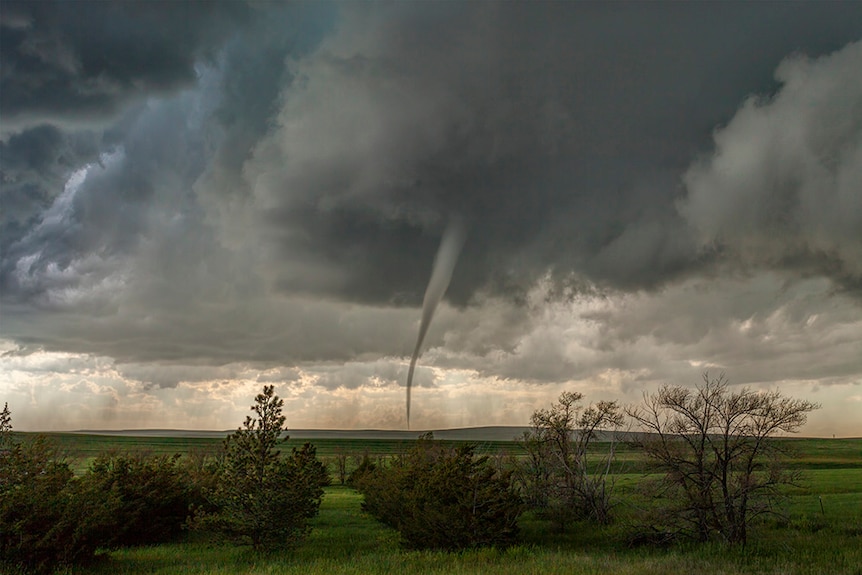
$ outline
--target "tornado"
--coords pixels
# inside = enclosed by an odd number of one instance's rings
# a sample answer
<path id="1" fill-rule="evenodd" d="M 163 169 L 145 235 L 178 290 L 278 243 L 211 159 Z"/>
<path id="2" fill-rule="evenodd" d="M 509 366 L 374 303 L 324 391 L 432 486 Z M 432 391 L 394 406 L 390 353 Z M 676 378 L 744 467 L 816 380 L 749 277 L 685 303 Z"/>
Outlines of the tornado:
<path id="1" fill-rule="evenodd" d="M 435 257 L 430 278 L 425 292 L 420 327 L 416 343 L 409 366 L 406 389 L 406 408 L 407 428 L 410 428 L 411 395 L 412 383 L 415 368 L 422 344 L 437 307 L 448 287 L 459 255 L 465 240 L 465 226 L 463 220 L 459 217 L 453 217 L 444 231 L 438 251 Z"/>

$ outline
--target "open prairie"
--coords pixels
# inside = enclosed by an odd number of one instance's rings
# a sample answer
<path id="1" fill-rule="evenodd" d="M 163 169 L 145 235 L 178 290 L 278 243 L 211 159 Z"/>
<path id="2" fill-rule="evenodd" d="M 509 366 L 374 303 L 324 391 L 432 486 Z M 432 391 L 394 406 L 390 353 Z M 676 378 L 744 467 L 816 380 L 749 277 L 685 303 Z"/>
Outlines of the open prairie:
<path id="1" fill-rule="evenodd" d="M 860 575 L 862 566 L 862 439 L 785 439 L 798 451 L 792 465 L 805 470 L 802 484 L 788 488 L 784 517 L 770 517 L 757 523 L 746 547 L 730 548 L 722 544 L 682 544 L 666 547 L 635 547 L 627 544 L 635 508 L 635 492 L 646 471 L 634 453 L 622 450 L 624 472 L 616 475 L 618 492 L 617 521 L 611 525 L 575 524 L 566 534 L 553 533 L 545 522 L 527 514 L 521 519 L 522 543 L 507 550 L 481 550 L 452 553 L 403 550 L 397 534 L 361 511 L 361 495 L 349 488 L 338 486 L 327 488 L 319 516 L 314 520 L 312 534 L 295 548 L 260 557 L 246 549 L 217 544 L 194 535 L 181 543 L 107 552 L 99 564 L 65 573 L 74 574 L 248 574 L 502 573 L 569 574 L 608 573 L 631 575 L 687 573 L 718 574 Z M 125 437 L 59 434 L 55 437 L 70 455 L 86 459 L 107 448 L 146 450 L 161 453 L 217 448 L 218 438 Z M 396 454 L 411 444 L 408 440 L 314 439 L 324 459 L 338 452 Z M 484 446 L 488 453 L 501 449 L 516 455 L 519 446 L 512 442 L 487 442 Z M 306 440 L 287 441 L 287 447 Z"/>
<path id="2" fill-rule="evenodd" d="M 146 452 L 152 454 L 185 454 L 191 452 L 208 453 L 217 451 L 228 431 L 193 432 L 166 430 L 147 430 L 143 431 L 103 431 L 43 434 L 50 438 L 73 462 L 73 468 L 81 473 L 98 454 L 113 450 Z M 408 449 L 422 432 L 382 431 L 346 431 L 298 430 L 288 432 L 289 438 L 281 443 L 280 448 L 287 451 L 308 442 L 316 446 L 318 456 L 325 458 L 341 453 L 360 456 L 366 453 L 372 456 L 387 456 L 402 453 Z M 520 447 L 511 439 L 522 432 L 522 428 L 477 428 L 473 430 L 450 430 L 434 431 L 435 437 L 448 444 L 473 443 L 478 445 L 478 452 L 491 454 L 517 452 Z M 21 436 L 34 435 L 22 432 Z"/>

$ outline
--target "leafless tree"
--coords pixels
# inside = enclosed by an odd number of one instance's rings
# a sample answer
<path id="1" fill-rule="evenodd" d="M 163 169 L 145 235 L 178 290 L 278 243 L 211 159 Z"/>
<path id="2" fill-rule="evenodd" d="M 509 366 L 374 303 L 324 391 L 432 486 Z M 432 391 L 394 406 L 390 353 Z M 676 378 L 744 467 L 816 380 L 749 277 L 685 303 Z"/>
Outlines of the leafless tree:
<path id="1" fill-rule="evenodd" d="M 345 485 L 347 477 L 347 471 L 350 455 L 343 447 L 336 447 L 334 451 L 333 461 L 336 474 L 338 479 L 339 485 Z"/>
<path id="2" fill-rule="evenodd" d="M 642 405 L 625 410 L 643 431 L 634 441 L 663 474 L 658 486 L 666 503 L 663 514 L 652 514 L 653 522 L 662 523 L 661 529 L 706 540 L 716 535 L 727 542 L 746 544 L 749 523 L 755 518 L 772 511 L 782 485 L 794 482 L 798 476 L 783 465 L 787 453 L 784 445 L 772 440 L 777 434 L 797 432 L 807 420 L 807 414 L 820 406 L 811 402 L 784 397 L 777 391 L 762 392 L 749 389 L 731 390 L 724 373 L 713 379 L 705 372 L 702 384 L 694 388 L 664 386 L 656 394 L 645 394 Z"/>
<path id="3" fill-rule="evenodd" d="M 605 524 L 611 520 L 611 494 L 612 484 L 609 480 L 616 438 L 612 432 L 608 437 L 607 450 L 597 455 L 590 447 L 598 438 L 601 430 L 618 430 L 625 418 L 616 402 L 601 401 L 584 409 L 580 406 L 583 395 L 575 392 L 564 392 L 550 409 L 538 409 L 531 418 L 532 429 L 524 434 L 521 442 L 527 453 L 522 474 L 526 497 L 532 504 L 544 508 L 547 514 L 563 529 L 570 519 L 586 517 Z"/>

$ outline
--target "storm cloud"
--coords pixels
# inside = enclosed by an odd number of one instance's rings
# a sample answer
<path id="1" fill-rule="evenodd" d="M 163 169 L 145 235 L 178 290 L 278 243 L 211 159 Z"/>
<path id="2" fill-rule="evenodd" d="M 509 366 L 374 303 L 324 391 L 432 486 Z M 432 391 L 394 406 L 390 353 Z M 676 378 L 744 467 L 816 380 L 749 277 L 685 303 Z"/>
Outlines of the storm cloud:
<path id="1" fill-rule="evenodd" d="M 224 2 L 171 2 L 159 4 L 131 2 L 108 3 L 88 1 L 70 3 L 61 1 L 23 2 L 13 0 L 2 4 L 0 19 L 4 70 L 0 79 L 0 104 L 4 113 L 3 133 L 45 124 L 69 126 L 108 122 L 133 101 L 170 92 L 184 86 L 190 86 L 196 81 L 195 66 L 201 59 L 212 58 L 220 46 L 247 17 L 249 9 L 244 3 Z"/>
<path id="2" fill-rule="evenodd" d="M 627 389 L 710 365 L 740 371 L 740 382 L 769 383 L 766 366 L 746 349 L 786 363 L 780 378 L 851 382 L 862 376 L 853 348 L 862 285 L 862 7 L 852 3 L 687 4 L 675 3 L 203 3 L 3 2 L 0 6 L 2 69 L 0 76 L 0 299 L 0 336 L 19 357 L 37 353 L 83 354 L 107 363 L 117 380 L 166 393 L 216 380 L 263 381 L 285 371 L 285 381 L 333 394 L 399 387 L 413 346 L 432 260 L 451 214 L 463 216 L 468 239 L 426 342 L 420 393 L 440 392 L 474 378 L 506 388 L 610 380 Z M 837 355 L 819 379 L 798 332 L 837 338 Z"/>
<path id="3" fill-rule="evenodd" d="M 748 263 L 778 267 L 791 267 L 828 276 L 857 293 L 862 293 L 862 105 L 862 42 L 856 42 L 833 54 L 815 59 L 797 55 L 782 62 L 775 74 L 782 86 L 773 97 L 750 97 L 730 122 L 715 133 L 715 153 L 692 167 L 684 176 L 688 193 L 680 210 L 700 234 L 702 242 L 727 250 Z"/>
<path id="4" fill-rule="evenodd" d="M 727 120 L 751 90 L 774 88 L 768 81 L 750 82 L 753 75 L 769 78 L 782 57 L 799 49 L 799 38 L 776 33 L 764 19 L 761 27 L 733 22 L 734 15 L 669 6 L 618 10 L 554 4 L 539 9 L 523 6 L 473 6 L 460 9 L 394 7 L 371 14 L 360 8 L 346 11 L 343 22 L 312 54 L 291 64 L 295 80 L 285 91 L 275 129 L 264 138 L 245 168 L 246 179 L 279 260 L 314 260 L 318 274 L 303 274 L 303 265 L 283 265 L 274 272 L 282 289 L 333 292 L 338 297 L 388 303 L 401 296 L 414 305 L 423 291 L 422 268 L 432 255 L 448 212 L 464 213 L 472 236 L 463 256 L 473 264 L 452 281 L 449 298 L 463 306 L 479 288 L 521 292 L 549 271 L 564 281 L 573 270 L 598 283 L 629 289 L 650 288 L 695 270 L 712 258 L 698 247 L 674 203 L 686 194 L 679 176 L 709 145 L 709 130 Z M 808 14 L 807 29 L 834 28 L 835 19 Z M 782 17 L 804 18 L 805 10 L 780 7 Z M 734 49 L 720 49 L 732 36 Z M 739 66 L 746 45 L 753 49 Z"/>

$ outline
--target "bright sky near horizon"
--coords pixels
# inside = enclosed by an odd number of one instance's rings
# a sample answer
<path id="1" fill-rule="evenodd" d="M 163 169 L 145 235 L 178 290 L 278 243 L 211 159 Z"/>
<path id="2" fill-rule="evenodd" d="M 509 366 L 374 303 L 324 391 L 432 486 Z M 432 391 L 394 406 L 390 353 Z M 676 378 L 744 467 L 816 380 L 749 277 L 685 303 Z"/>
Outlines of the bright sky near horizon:
<path id="1" fill-rule="evenodd" d="M 404 429 L 406 374 L 419 329 L 423 296 L 444 229 L 457 216 L 466 235 L 445 296 L 430 324 L 413 380 L 411 428 L 525 425 L 534 409 L 549 406 L 564 389 L 631 404 L 662 384 L 696 385 L 704 372 L 725 373 L 732 385 L 771 390 L 821 403 L 801 434 L 862 437 L 862 4 L 853 2 L 691 3 L 495 3 L 23 2 L 5 0 L 0 9 L 0 401 L 9 403 L 15 429 L 25 431 L 152 428 L 229 429 L 240 425 L 261 386 L 272 383 L 284 401 L 289 428 Z"/>

